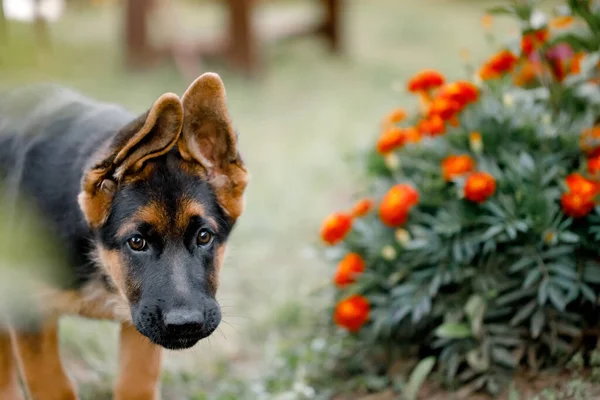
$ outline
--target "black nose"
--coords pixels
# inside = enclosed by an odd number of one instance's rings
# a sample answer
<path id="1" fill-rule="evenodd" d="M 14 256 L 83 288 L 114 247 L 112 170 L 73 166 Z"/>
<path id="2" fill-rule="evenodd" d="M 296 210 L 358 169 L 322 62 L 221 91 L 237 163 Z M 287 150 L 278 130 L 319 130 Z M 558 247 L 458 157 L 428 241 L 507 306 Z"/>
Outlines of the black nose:
<path id="1" fill-rule="evenodd" d="M 204 324 L 204 314 L 202 311 L 177 308 L 169 311 L 163 315 L 163 321 L 167 330 L 175 334 L 197 333 L 201 330 Z"/>

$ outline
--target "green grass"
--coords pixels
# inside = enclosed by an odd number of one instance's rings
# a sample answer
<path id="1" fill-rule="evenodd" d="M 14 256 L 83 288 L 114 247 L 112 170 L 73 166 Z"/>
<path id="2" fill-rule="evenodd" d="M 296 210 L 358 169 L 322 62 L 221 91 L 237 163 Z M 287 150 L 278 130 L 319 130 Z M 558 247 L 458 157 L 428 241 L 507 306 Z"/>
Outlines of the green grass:
<path id="1" fill-rule="evenodd" d="M 375 141 L 381 116 L 398 105 L 410 105 L 412 100 L 402 91 L 405 79 L 423 67 L 441 68 L 451 79 L 465 76 L 459 51 L 467 48 L 475 61 L 491 52 L 478 24 L 483 8 L 493 3 L 485 1 L 431 0 L 348 0 L 346 10 L 346 55 L 331 57 L 320 40 L 306 39 L 265 48 L 267 73 L 260 81 L 250 82 L 220 64 L 207 64 L 203 68 L 221 73 L 227 87 L 231 112 L 240 134 L 240 147 L 252 175 L 247 194 L 247 210 L 236 228 L 222 275 L 219 299 L 224 308 L 224 323 L 215 335 L 188 352 L 169 353 L 165 364 L 164 399 L 217 398 L 208 394 L 215 385 L 233 385 L 259 375 L 268 349 L 286 329 L 302 329 L 311 307 L 310 291 L 330 279 L 331 271 L 319 258 L 314 248 L 321 219 L 332 210 L 348 206 L 362 186 L 361 167 L 353 158 Z M 183 93 L 187 84 L 169 63 L 153 70 L 132 74 L 123 70 L 120 55 L 118 14 L 114 8 L 72 9 L 52 30 L 52 52 L 35 51 L 32 27 L 11 23 L 9 43 L 0 52 L 0 87 L 10 87 L 32 82 L 51 81 L 66 84 L 97 98 L 126 105 L 136 112 L 146 109 L 163 92 Z M 84 399 L 110 398 L 109 390 L 116 367 L 116 328 L 113 324 L 70 319 L 63 322 L 62 338 L 70 369 L 81 385 Z M 194 33 L 209 31 L 223 16 L 215 4 L 183 5 L 184 30 Z M 312 13 L 311 1 L 266 4 L 261 13 L 269 22 L 294 13 Z"/>

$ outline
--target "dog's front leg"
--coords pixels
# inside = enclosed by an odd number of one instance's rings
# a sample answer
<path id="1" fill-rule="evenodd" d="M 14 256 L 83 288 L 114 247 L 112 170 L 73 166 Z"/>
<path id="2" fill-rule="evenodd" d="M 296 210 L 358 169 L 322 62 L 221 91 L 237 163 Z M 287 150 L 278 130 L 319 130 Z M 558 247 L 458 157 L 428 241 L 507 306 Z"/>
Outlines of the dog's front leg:
<path id="1" fill-rule="evenodd" d="M 64 370 L 60 357 L 59 350 L 58 319 L 51 319 L 28 331 L 15 331 L 14 336 L 23 378 L 31 400 L 77 400 L 76 389 Z"/>
<path id="2" fill-rule="evenodd" d="M 0 399 L 22 400 L 23 397 L 18 379 L 18 373 L 17 364 L 12 343 L 11 336 L 7 328 L 4 332 L 0 326 Z"/>
<path id="3" fill-rule="evenodd" d="M 162 353 L 162 348 L 150 342 L 146 337 L 142 335 L 130 324 L 125 323 L 121 325 L 119 355 L 119 375 L 115 389 L 115 400 L 156 400 L 160 398 L 159 391 L 159 387 Z"/>

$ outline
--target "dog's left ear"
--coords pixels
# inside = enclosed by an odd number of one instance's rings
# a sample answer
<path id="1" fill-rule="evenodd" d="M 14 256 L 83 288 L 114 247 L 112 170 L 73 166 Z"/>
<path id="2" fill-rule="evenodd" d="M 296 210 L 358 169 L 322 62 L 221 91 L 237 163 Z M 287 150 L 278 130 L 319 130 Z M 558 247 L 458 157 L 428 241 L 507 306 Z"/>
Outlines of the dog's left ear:
<path id="1" fill-rule="evenodd" d="M 227 107 L 225 87 L 219 75 L 212 73 L 205 73 L 193 82 L 183 95 L 182 100 L 184 114 L 183 127 L 178 143 L 178 148 L 182 159 L 201 165 L 203 172 L 203 176 L 209 183 L 215 192 L 217 200 L 226 213 L 235 220 L 240 216 L 243 210 L 243 198 L 248 179 L 246 170 L 237 148 L 237 137 L 231 123 Z"/>

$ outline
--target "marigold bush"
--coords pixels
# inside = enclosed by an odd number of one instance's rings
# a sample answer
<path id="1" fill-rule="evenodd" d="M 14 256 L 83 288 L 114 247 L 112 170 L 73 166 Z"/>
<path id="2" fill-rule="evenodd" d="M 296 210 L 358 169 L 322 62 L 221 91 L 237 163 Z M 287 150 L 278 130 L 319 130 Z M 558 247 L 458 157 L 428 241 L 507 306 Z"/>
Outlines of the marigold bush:
<path id="1" fill-rule="evenodd" d="M 503 14 L 516 18 L 522 28 L 521 35 L 472 70 L 477 72 L 472 80 L 449 81 L 440 71 L 423 70 L 407 80 L 407 91 L 417 96 L 418 111 L 393 110 L 384 117 L 380 136 L 368 162 L 373 181 L 371 198 L 351 211 L 337 212 L 325 220 L 321 235 L 338 270 L 332 273 L 335 291 L 331 322 L 349 333 L 344 345 L 349 349 L 337 363 L 356 376 L 375 364 L 377 373 L 385 377 L 402 352 L 416 349 L 421 356 L 435 356 L 435 371 L 449 386 L 499 393 L 516 370 L 523 367 L 535 370 L 552 366 L 563 366 L 576 351 L 587 350 L 589 333 L 599 328 L 600 262 L 600 208 L 597 201 L 600 190 L 600 2 L 584 0 L 569 0 L 553 15 L 546 15 L 527 2 L 490 9 L 490 15 Z M 486 15 L 485 29 L 491 29 L 492 19 Z"/>

